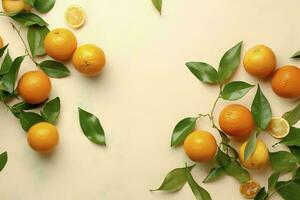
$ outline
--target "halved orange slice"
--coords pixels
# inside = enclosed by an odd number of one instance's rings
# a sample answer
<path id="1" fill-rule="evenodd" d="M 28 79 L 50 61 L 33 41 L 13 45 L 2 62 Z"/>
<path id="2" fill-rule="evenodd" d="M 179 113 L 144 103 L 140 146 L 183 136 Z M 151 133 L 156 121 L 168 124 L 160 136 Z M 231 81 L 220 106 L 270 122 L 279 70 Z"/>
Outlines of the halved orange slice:
<path id="1" fill-rule="evenodd" d="M 271 121 L 267 130 L 268 133 L 275 138 L 279 139 L 283 138 L 289 134 L 290 128 L 289 124 L 284 118 L 280 117 L 273 117 Z"/>
<path id="2" fill-rule="evenodd" d="M 76 28 L 80 28 L 85 22 L 85 12 L 80 6 L 74 5 L 72 6 L 70 6 L 65 12 L 65 18 L 67 22 L 71 27 Z"/>
<path id="3" fill-rule="evenodd" d="M 259 191 L 261 187 L 260 187 L 259 183 L 253 180 L 250 180 L 245 183 L 241 184 L 240 188 L 240 192 L 244 198 L 248 199 L 252 199 L 256 196 Z"/>

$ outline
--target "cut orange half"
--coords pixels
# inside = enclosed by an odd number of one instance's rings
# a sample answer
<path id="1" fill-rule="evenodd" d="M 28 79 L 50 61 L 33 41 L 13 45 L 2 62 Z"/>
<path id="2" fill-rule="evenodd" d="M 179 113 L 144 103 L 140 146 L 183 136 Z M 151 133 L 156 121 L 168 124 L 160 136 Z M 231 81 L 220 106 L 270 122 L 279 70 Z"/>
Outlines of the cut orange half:
<path id="1" fill-rule="evenodd" d="M 241 184 L 240 188 L 240 192 L 244 198 L 248 199 L 252 199 L 256 196 L 260 189 L 260 187 L 259 183 L 253 180 L 250 180 L 245 183 Z"/>
<path id="2" fill-rule="evenodd" d="M 67 22 L 71 27 L 76 28 L 80 28 L 85 22 L 85 13 L 83 9 L 79 6 L 75 5 L 71 6 L 65 11 L 65 18 Z"/>
<path id="3" fill-rule="evenodd" d="M 267 130 L 268 133 L 275 138 L 279 139 L 283 138 L 289 134 L 290 128 L 289 124 L 284 118 L 280 117 L 273 117 L 271 121 Z"/>

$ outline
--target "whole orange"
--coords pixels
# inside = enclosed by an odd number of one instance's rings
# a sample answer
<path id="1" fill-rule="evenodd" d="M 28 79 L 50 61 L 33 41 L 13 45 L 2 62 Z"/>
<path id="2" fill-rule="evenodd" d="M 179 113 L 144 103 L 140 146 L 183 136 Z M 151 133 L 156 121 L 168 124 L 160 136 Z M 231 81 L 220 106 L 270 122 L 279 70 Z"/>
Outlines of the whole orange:
<path id="1" fill-rule="evenodd" d="M 57 145 L 59 140 L 59 134 L 57 128 L 53 125 L 49 123 L 45 122 L 41 122 L 32 126 L 29 130 L 27 135 L 27 139 L 28 143 L 31 147 L 33 149 L 38 152 L 43 153 L 48 153 L 54 150 L 54 149 Z"/>
<path id="2" fill-rule="evenodd" d="M 31 10 L 31 6 L 27 3 L 26 2 L 25 0 L 2 0 L 2 6 L 3 10 L 7 13 L 17 13 L 23 11 L 29 11 Z"/>
<path id="3" fill-rule="evenodd" d="M 272 50 L 268 47 L 264 45 L 257 45 L 246 52 L 243 62 L 245 70 L 250 74 L 256 77 L 263 78 L 267 77 L 272 73 L 276 66 L 276 59 L 275 55 Z"/>
<path id="4" fill-rule="evenodd" d="M 64 61 L 65 61 L 71 58 L 77 46 L 77 40 L 75 36 L 72 32 L 67 29 L 63 28 L 57 28 L 48 33 L 46 37 L 45 36 L 44 44 L 45 50 L 48 55 L 57 60 Z"/>
<path id="5" fill-rule="evenodd" d="M 92 44 L 85 44 L 76 49 L 75 53 L 73 55 L 72 61 L 75 68 L 80 72 L 85 75 L 90 76 L 95 76 L 99 74 L 103 68 L 105 64 L 105 55 L 102 49 Z"/>
<path id="6" fill-rule="evenodd" d="M 2 37 L 0 35 L 0 47 L 1 49 L 4 45 L 4 43 Z"/>
<path id="7" fill-rule="evenodd" d="M 193 132 L 185 139 L 184 144 L 184 149 L 187 156 L 192 160 L 196 162 L 204 162 L 209 161 L 213 159 L 216 153 L 217 149 L 217 144 L 215 139 L 213 135 L 210 133 L 206 131 L 200 131 L 202 130 Z"/>
<path id="8" fill-rule="evenodd" d="M 242 105 L 236 104 L 233 104 L 226 106 L 221 112 L 219 116 L 219 124 L 222 130 L 227 134 L 231 136 L 235 137 L 239 139 L 246 139 L 251 133 L 254 127 L 254 122 L 253 117 L 249 109 Z"/>
<path id="9" fill-rule="evenodd" d="M 275 93 L 282 97 L 289 98 L 295 98 L 300 97 L 300 69 L 294 66 L 289 65 L 287 66 L 281 67 L 281 68 L 277 70 L 272 79 L 272 88 Z"/>
<path id="10" fill-rule="evenodd" d="M 51 84 L 50 80 L 46 74 L 44 72 L 40 71 L 30 71 L 23 74 L 18 83 L 18 85 L 17 89 L 19 94 L 23 99 L 26 102 L 32 104 L 38 104 L 44 102 L 49 97 L 51 90 Z"/>

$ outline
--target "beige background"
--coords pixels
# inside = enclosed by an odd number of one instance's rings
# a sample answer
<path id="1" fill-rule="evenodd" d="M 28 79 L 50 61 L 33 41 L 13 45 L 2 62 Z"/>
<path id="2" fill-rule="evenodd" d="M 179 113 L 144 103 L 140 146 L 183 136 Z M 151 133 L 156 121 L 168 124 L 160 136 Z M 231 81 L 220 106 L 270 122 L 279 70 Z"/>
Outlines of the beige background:
<path id="1" fill-rule="evenodd" d="M 171 133 L 176 123 L 182 118 L 208 112 L 217 94 L 218 88 L 205 85 L 199 82 L 183 64 L 188 61 L 205 61 L 216 66 L 224 52 L 238 42 L 244 40 L 244 50 L 254 45 L 262 43 L 270 46 L 276 53 L 279 65 L 300 63 L 288 59 L 300 46 L 299 8 L 300 2 L 296 0 L 279 1 L 269 0 L 217 0 L 213 1 L 197 0 L 164 0 L 163 16 L 159 16 L 149 0 L 58 0 L 54 9 L 44 17 L 52 28 L 66 26 L 64 19 L 64 10 L 71 4 L 80 4 L 87 11 L 87 23 L 81 30 L 74 31 L 80 44 L 87 43 L 96 43 L 106 51 L 108 63 L 100 78 L 89 79 L 82 76 L 69 65 L 73 75 L 62 80 L 52 79 L 53 86 L 52 97 L 60 96 L 62 101 L 62 110 L 58 125 L 60 132 L 60 143 L 56 152 L 49 156 L 40 156 L 28 147 L 25 134 L 16 119 L 0 105 L 0 152 L 8 150 L 9 160 L 7 165 L 0 175 L 0 200 L 7 200 L 165 200 L 195 199 L 187 185 L 177 194 L 150 193 L 149 189 L 159 186 L 167 172 L 176 167 L 183 166 L 188 159 L 184 154 L 182 148 L 173 149 L 169 147 Z M 80 129 L 77 110 L 78 106 L 93 112 L 100 118 L 107 135 L 108 148 L 104 148 L 93 144 L 86 139 Z M 214 200 L 238 200 L 243 198 L 239 194 L 237 181 L 230 177 L 225 177 L 215 183 L 202 185 L 209 191 Z M 24 52 L 19 40 L 9 24 L 9 18 L 0 18 L 0 33 L 6 41 L 10 43 L 10 52 L 15 57 Z M 271 102 L 274 114 L 278 116 L 293 107 L 295 103 L 278 97 L 271 90 L 270 83 L 260 81 L 263 90 Z M 206 164 L 194 169 L 193 174 L 200 184 L 212 165 Z M 254 84 L 259 81 L 251 77 L 240 67 L 232 80 L 244 80 Z M 254 172 L 253 177 L 264 185 L 270 171 Z M 31 69 L 36 69 L 28 58 L 22 66 L 20 74 Z M 249 107 L 255 91 L 255 89 L 239 102 Z M 202 129 L 207 129 L 216 134 L 209 126 L 209 121 L 200 120 L 198 126 Z M 223 102 L 217 105 L 216 116 L 223 106 L 230 102 Z M 269 145 L 275 142 L 267 135 L 262 135 Z"/>

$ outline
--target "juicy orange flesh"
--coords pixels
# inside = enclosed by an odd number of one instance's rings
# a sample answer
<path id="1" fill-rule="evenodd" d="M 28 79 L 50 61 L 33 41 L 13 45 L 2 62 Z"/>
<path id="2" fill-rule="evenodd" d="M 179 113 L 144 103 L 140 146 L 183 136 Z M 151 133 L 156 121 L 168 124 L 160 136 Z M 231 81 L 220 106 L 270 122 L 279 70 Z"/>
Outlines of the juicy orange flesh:
<path id="1" fill-rule="evenodd" d="M 84 22 L 85 17 L 84 13 L 82 9 L 77 7 L 72 7 L 68 9 L 66 13 L 66 19 L 68 23 L 72 26 L 81 26 Z"/>
<path id="2" fill-rule="evenodd" d="M 246 198 L 249 198 L 250 199 L 255 197 L 258 192 L 260 188 L 260 186 L 257 182 L 253 181 L 249 181 L 241 185 L 240 190 L 241 194 Z"/>
<path id="3" fill-rule="evenodd" d="M 270 123 L 268 130 L 273 136 L 275 136 L 279 137 L 287 135 L 289 131 L 289 127 L 287 123 L 286 123 L 280 119 L 273 119 Z"/>

